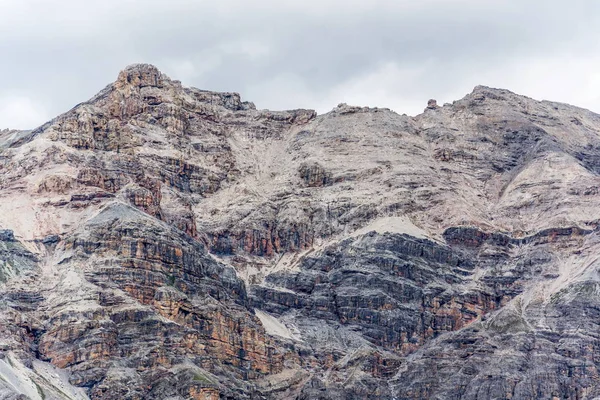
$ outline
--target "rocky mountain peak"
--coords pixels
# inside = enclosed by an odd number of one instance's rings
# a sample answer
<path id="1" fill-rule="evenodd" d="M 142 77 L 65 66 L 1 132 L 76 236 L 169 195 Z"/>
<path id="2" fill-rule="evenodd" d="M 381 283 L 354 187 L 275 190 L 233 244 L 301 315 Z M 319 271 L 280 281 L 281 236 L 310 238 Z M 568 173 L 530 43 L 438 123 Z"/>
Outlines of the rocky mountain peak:
<path id="1" fill-rule="evenodd" d="M 199 102 L 222 107 L 235 111 L 240 110 L 256 109 L 253 103 L 242 101 L 239 93 L 216 92 L 191 88 L 184 88 L 179 81 L 170 79 L 167 75 L 163 73 L 155 66 L 148 64 L 134 64 L 127 67 L 119 73 L 118 77 L 113 86 L 118 92 L 126 96 L 131 95 L 133 89 L 135 93 L 147 93 L 145 100 L 156 101 L 155 96 L 160 96 L 164 101 L 177 103 L 194 102 Z"/>
<path id="2" fill-rule="evenodd" d="M 139 87 L 161 87 L 165 81 L 171 81 L 168 77 L 158 70 L 158 68 L 153 65 L 147 64 L 134 64 L 128 66 L 119 73 L 117 80 L 115 83 L 117 87 L 122 87 L 128 85 Z"/>
<path id="3" fill-rule="evenodd" d="M 479 85 L 474 88 L 472 92 L 467 95 L 463 100 L 482 101 L 488 100 L 500 102 L 504 102 L 508 103 L 516 101 L 522 101 L 533 100 L 528 97 L 521 95 L 517 94 L 506 89 L 488 87 L 488 86 Z"/>
<path id="4" fill-rule="evenodd" d="M 221 93 L 184 87 L 149 64 L 131 65 L 96 96 L 33 131 L 0 131 L 0 398 L 139 399 L 440 399 L 553 398 L 589 400 L 600 396 L 598 352 L 600 214 L 600 115 L 560 103 L 541 102 L 503 90 L 479 86 L 464 98 L 441 108 L 431 99 L 425 112 L 413 118 L 386 109 L 340 105 L 322 116 L 311 110 L 261 111 L 235 93 Z"/>
<path id="5" fill-rule="evenodd" d="M 426 110 L 434 110 L 438 108 L 440 108 L 439 107 L 436 100 L 434 99 L 430 99 L 429 101 L 428 99 Z"/>

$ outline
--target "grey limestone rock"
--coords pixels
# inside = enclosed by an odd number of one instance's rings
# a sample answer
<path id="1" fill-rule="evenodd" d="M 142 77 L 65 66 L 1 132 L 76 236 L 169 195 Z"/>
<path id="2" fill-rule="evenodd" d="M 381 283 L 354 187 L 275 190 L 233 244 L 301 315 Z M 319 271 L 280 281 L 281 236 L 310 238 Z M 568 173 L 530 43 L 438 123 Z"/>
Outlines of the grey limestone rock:
<path id="1" fill-rule="evenodd" d="M 386 109 L 340 105 L 322 116 L 311 110 L 262 111 L 236 93 L 219 93 L 184 87 L 149 64 L 127 66 L 112 83 L 89 100 L 31 131 L 0 130 L 0 398 L 93 399 L 592 399 L 600 397 L 600 266 L 597 255 L 600 251 L 600 115 L 562 103 L 535 100 L 505 90 L 479 86 L 460 100 L 441 106 L 431 99 L 424 113 L 411 118 Z"/>

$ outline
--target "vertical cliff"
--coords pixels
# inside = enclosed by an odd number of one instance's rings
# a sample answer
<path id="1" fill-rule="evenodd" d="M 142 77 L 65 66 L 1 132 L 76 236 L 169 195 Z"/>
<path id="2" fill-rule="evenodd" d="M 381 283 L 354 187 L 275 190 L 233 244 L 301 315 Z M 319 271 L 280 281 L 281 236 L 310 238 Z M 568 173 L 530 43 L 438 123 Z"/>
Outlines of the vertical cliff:
<path id="1" fill-rule="evenodd" d="M 386 109 L 340 105 L 322 116 L 311 110 L 261 111 L 235 93 L 218 93 L 186 88 L 151 65 L 132 65 L 96 96 L 32 131 L 0 131 L 0 398 L 69 399 L 497 399 L 593 399 L 600 395 L 598 380 L 598 222 L 600 218 L 600 115 L 562 103 L 541 102 L 500 89 L 477 87 L 462 99 L 440 107 L 432 99 L 422 114 L 411 118 Z"/>

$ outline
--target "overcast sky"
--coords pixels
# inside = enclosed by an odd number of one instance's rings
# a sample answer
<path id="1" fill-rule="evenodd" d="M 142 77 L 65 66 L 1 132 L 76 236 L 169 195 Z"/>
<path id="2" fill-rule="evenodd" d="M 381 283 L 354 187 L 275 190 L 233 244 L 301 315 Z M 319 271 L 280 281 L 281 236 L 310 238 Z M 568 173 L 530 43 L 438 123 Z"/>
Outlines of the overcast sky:
<path id="1" fill-rule="evenodd" d="M 562 101 L 600 112 L 600 0 L 342 0 L 253 0 L 99 0 L 0 0 L 0 128 L 32 128 L 88 99 L 116 78 L 119 71 L 132 62 L 151 63 L 184 85 L 219 91 L 236 91 L 259 108 L 281 109 L 312 108 L 325 113 L 340 102 L 390 108 L 398 112 L 413 115 L 421 112 L 430 97 L 442 103 L 461 98 L 479 84 L 504 88 L 539 99 Z"/>

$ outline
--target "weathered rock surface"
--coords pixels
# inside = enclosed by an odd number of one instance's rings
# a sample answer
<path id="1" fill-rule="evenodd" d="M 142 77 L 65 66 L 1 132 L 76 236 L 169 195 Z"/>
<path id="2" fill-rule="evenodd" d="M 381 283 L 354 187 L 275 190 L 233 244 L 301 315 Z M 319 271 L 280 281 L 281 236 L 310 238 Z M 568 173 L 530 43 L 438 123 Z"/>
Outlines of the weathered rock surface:
<path id="1" fill-rule="evenodd" d="M 600 115 L 573 106 L 530 99 L 505 90 L 477 87 L 463 99 L 441 106 L 431 99 L 423 114 L 411 118 L 385 109 L 339 105 L 324 116 L 309 110 L 261 111 L 235 93 L 213 93 L 183 86 L 149 65 L 132 65 L 96 96 L 33 131 L 0 130 L 0 398 L 52 399 L 591 399 L 600 397 L 599 264 Z"/>

